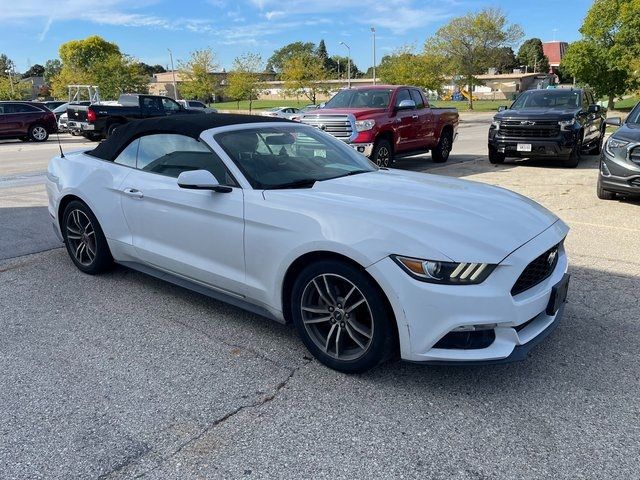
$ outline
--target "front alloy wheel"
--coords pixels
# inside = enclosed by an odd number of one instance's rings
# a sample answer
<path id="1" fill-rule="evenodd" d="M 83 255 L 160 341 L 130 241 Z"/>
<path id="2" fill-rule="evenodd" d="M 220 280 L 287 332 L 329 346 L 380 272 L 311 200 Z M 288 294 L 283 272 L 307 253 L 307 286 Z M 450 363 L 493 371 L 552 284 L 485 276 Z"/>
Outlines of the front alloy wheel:
<path id="1" fill-rule="evenodd" d="M 97 219 L 91 210 L 83 202 L 74 200 L 69 203 L 64 210 L 61 223 L 61 230 L 68 253 L 77 268 L 88 274 L 96 274 L 105 271 L 112 265 L 113 261 L 106 239 Z"/>
<path id="2" fill-rule="evenodd" d="M 359 373 L 370 369 L 390 358 L 397 351 L 397 331 L 392 311 L 388 305 L 384 294 L 372 278 L 362 269 L 355 265 L 337 260 L 327 259 L 307 266 L 299 274 L 292 287 L 290 302 L 291 317 L 303 342 L 316 359 L 331 368 L 347 373 Z"/>
<path id="3" fill-rule="evenodd" d="M 35 125 L 30 128 L 29 133 L 29 137 L 36 142 L 42 142 L 47 140 L 49 135 L 45 127 L 41 125 Z"/>

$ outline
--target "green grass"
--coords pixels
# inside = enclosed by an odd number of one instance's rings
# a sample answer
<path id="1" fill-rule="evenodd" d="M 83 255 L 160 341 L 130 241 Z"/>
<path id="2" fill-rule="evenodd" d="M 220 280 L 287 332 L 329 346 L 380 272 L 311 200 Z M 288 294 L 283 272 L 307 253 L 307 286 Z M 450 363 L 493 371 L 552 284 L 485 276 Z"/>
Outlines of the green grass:
<path id="1" fill-rule="evenodd" d="M 623 111 L 629 111 L 637 104 L 640 99 L 639 97 L 630 97 L 632 98 L 628 98 L 618 101 L 615 102 L 614 110 Z"/>
<path id="2" fill-rule="evenodd" d="M 304 107 L 312 102 L 306 100 L 257 100 L 253 102 L 252 110 L 261 110 L 279 106 Z M 484 100 L 476 100 L 474 103 L 474 111 L 482 112 L 493 111 L 497 111 L 498 107 L 502 105 L 509 105 L 510 101 Z M 210 105 L 220 110 L 249 110 L 249 101 L 242 101 L 240 102 L 221 102 Z M 457 102 L 453 101 L 436 101 L 431 103 L 437 107 L 454 107 L 461 111 L 468 111 L 468 103 L 464 101 Z"/>

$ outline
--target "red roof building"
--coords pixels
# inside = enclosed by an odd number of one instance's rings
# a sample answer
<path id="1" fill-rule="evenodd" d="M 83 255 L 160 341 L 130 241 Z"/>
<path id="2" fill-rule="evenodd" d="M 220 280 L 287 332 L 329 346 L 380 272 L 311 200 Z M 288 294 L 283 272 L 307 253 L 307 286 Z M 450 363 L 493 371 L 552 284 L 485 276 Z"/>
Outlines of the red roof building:
<path id="1" fill-rule="evenodd" d="M 568 42 L 557 41 L 543 42 L 543 54 L 548 58 L 550 66 L 550 73 L 556 73 L 561 61 L 568 46 Z"/>

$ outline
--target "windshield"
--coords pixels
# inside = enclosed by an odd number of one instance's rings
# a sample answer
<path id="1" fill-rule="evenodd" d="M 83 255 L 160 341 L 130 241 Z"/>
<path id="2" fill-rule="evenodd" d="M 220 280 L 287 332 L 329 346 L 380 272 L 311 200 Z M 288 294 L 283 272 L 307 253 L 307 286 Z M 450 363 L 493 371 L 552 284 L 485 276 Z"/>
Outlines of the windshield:
<path id="1" fill-rule="evenodd" d="M 581 93 L 578 91 L 566 90 L 568 91 L 556 90 L 533 90 L 522 93 L 516 100 L 511 107 L 511 109 L 521 109 L 525 108 L 534 109 L 572 109 L 581 107 Z"/>
<path id="2" fill-rule="evenodd" d="M 640 124 L 640 103 L 638 103 L 629 114 L 626 121 L 627 124 Z"/>
<path id="3" fill-rule="evenodd" d="M 54 113 L 65 113 L 68 107 L 68 103 L 64 103 L 53 110 Z"/>
<path id="4" fill-rule="evenodd" d="M 359 173 L 371 172 L 377 169 L 368 159 L 332 136 L 312 128 L 292 125 L 278 127 L 268 126 L 237 130 L 215 135 L 215 139 L 243 173 L 254 189 L 266 189 L 311 187 L 315 182 Z"/>
<path id="5" fill-rule="evenodd" d="M 383 109 L 389 106 L 392 90 L 390 89 L 363 89 L 351 90 L 347 89 L 339 92 L 326 103 L 324 108 L 378 108 Z"/>

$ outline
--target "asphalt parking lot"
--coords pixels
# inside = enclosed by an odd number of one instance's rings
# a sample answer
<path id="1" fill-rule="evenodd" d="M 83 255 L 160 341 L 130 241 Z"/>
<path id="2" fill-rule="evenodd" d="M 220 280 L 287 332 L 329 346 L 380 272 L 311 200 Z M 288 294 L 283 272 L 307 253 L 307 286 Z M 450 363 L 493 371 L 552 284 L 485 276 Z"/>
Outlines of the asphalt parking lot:
<path id="1" fill-rule="evenodd" d="M 292 327 L 281 325 L 121 267 L 97 278 L 81 274 L 73 265 L 50 229 L 42 180 L 48 159 L 59 149 L 53 140 L 41 145 L 0 141 L 0 479 L 75 478 L 265 478 L 594 479 L 640 478 L 640 358 L 636 352 L 640 333 L 640 200 L 601 201 L 596 198 L 597 157 L 585 157 L 578 169 L 563 169 L 550 162 L 526 160 L 493 167 L 486 158 L 486 136 L 490 115 L 465 116 L 452 157 L 446 165 L 434 165 L 428 156 L 401 159 L 396 167 L 464 178 L 502 186 L 531 197 L 560 216 L 572 228 L 566 243 L 572 280 L 564 319 L 556 331 L 523 363 L 479 367 L 435 367 L 393 362 L 364 375 L 347 376 L 327 369 L 310 359 Z M 61 135 L 64 149 L 82 148 L 85 142 Z"/>

